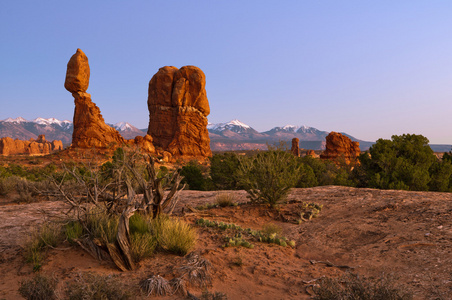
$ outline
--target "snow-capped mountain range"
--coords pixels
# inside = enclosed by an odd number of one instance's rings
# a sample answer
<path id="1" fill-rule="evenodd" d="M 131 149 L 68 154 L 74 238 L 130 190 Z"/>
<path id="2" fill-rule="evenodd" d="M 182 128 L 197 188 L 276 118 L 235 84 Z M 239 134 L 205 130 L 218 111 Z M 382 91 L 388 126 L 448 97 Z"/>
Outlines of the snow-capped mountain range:
<path id="1" fill-rule="evenodd" d="M 27 120 L 21 117 L 14 118 L 8 118 L 0 121 L 0 137 L 4 137 L 8 136 L 13 138 L 17 138 L 23 140 L 36 139 L 41 134 L 45 134 L 48 140 L 61 140 L 65 145 L 69 145 L 72 139 L 73 125 L 72 121 L 66 120 L 61 120 L 54 118 L 43 118 L 39 117 L 32 120 Z M 116 129 L 127 139 L 133 138 L 138 135 L 144 136 L 147 133 L 126 122 L 119 122 L 115 124 L 107 124 Z"/>
<path id="2" fill-rule="evenodd" d="M 295 137 L 300 139 L 301 148 L 317 150 L 323 149 L 325 145 L 325 137 L 330 133 L 312 127 L 306 126 L 287 125 L 279 127 L 275 127 L 270 130 L 263 132 L 258 132 L 250 126 L 236 119 L 229 122 L 213 124 L 209 123 L 207 127 L 211 142 L 211 147 L 212 151 L 230 150 L 265 149 L 267 144 L 276 143 L 280 141 L 285 141 L 290 144 L 291 139 Z M 7 136 L 24 140 L 35 139 L 41 134 L 45 134 L 48 140 L 61 140 L 66 145 L 70 145 L 72 138 L 73 126 L 72 121 L 66 120 L 59 120 L 55 118 L 43 118 L 39 117 L 33 120 L 27 120 L 21 117 L 16 118 L 8 118 L 0 121 L 0 138 Z M 119 122 L 114 124 L 108 124 L 119 132 L 125 139 L 131 139 L 138 135 L 145 136 L 147 129 L 139 129 L 127 122 Z M 354 141 L 359 141 L 362 151 L 368 148 L 374 143 L 365 141 L 359 140 L 343 132 Z M 450 150 L 450 145 L 431 145 L 432 149 L 438 152 Z"/>

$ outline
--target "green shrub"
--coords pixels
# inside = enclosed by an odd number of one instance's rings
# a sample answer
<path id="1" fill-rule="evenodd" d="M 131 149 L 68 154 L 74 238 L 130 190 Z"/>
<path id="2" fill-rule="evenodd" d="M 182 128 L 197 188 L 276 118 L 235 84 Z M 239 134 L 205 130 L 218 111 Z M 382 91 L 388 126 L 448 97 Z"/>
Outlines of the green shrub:
<path id="1" fill-rule="evenodd" d="M 351 166 L 344 163 L 342 164 L 337 164 L 329 160 L 324 160 L 316 158 L 310 156 L 306 156 L 300 159 L 300 163 L 304 166 L 300 180 L 297 184 L 297 187 L 306 187 L 330 185 L 336 185 L 355 186 L 356 184 L 351 175 Z"/>
<path id="2" fill-rule="evenodd" d="M 212 189 L 212 184 L 209 178 L 204 175 L 205 171 L 200 164 L 195 160 L 191 160 L 187 165 L 183 166 L 179 174 L 185 178 L 181 182 L 188 185 L 188 189 L 193 190 L 197 190 L 206 191 Z"/>
<path id="3" fill-rule="evenodd" d="M 289 153 L 279 150 L 270 150 L 270 151 L 259 153 L 252 157 L 241 157 L 238 174 L 240 182 L 248 193 L 248 196 L 252 202 L 269 204 L 273 206 L 285 200 L 291 188 L 295 186 L 300 177 L 300 166 L 296 157 Z"/>
<path id="4" fill-rule="evenodd" d="M 348 274 L 338 278 L 323 278 L 318 281 L 318 285 L 313 286 L 313 290 L 315 294 L 314 299 L 319 300 L 333 300 L 337 299 L 352 300 L 356 299 L 365 300 L 405 300 L 412 299 L 412 295 L 395 286 L 392 278 L 388 277 L 384 277 L 377 279 L 369 279 L 365 277 L 352 274 Z"/>
<path id="5" fill-rule="evenodd" d="M 225 190 L 229 189 L 234 190 L 240 188 L 239 180 L 237 173 L 240 165 L 238 156 L 234 153 L 226 153 L 222 154 L 217 154 L 213 155 L 210 159 L 210 176 L 213 183 L 216 189 Z"/>
<path id="6" fill-rule="evenodd" d="M 19 292 L 25 299 L 32 300 L 46 300 L 57 299 L 55 294 L 55 290 L 57 283 L 56 279 L 40 274 L 36 274 L 33 278 L 20 282 Z"/>
<path id="7" fill-rule="evenodd" d="M 124 300 L 133 298 L 130 290 L 118 277 L 111 275 L 105 276 L 87 273 L 89 274 L 80 274 L 78 278 L 73 282 L 67 285 L 65 292 L 68 300 L 83 300 L 87 299 L 94 300 Z"/>
<path id="8" fill-rule="evenodd" d="M 361 186 L 385 189 L 392 189 L 415 190 L 425 191 L 430 189 L 446 189 L 446 184 L 449 188 L 449 180 L 451 171 L 450 166 L 444 165 L 445 166 L 435 165 L 437 159 L 428 144 L 429 140 L 421 135 L 407 134 L 400 136 L 395 135 L 389 140 L 379 139 L 369 150 L 369 154 L 365 153 L 360 155 L 359 159 L 361 163 L 356 169 L 355 174 Z"/>
<path id="9" fill-rule="evenodd" d="M 430 168 L 429 171 L 431 178 L 429 185 L 429 190 L 433 191 L 448 192 L 452 191 L 452 184 L 451 180 L 452 174 L 452 162 L 448 160 L 439 161 L 439 160 L 433 163 Z"/>
<path id="10" fill-rule="evenodd" d="M 191 228 L 188 224 L 178 219 L 174 218 L 170 218 L 166 216 L 160 216 L 152 221 L 152 229 L 156 238 L 158 246 L 163 249 L 171 253 L 177 254 L 182 256 L 187 254 L 194 247 L 196 242 L 197 236 L 195 229 Z"/>

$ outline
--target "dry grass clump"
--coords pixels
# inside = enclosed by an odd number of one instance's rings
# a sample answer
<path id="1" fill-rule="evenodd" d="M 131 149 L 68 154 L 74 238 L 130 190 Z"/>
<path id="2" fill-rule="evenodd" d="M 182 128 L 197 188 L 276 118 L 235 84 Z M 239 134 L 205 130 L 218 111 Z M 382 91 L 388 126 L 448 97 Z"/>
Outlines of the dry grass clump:
<path id="1" fill-rule="evenodd" d="M 38 271 L 41 267 L 42 259 L 44 254 L 42 253 L 48 248 L 52 248 L 56 247 L 59 243 L 63 241 L 63 236 L 60 224 L 52 223 L 46 223 L 38 229 L 32 232 L 29 237 L 24 246 L 24 254 L 27 262 L 32 263 L 34 271 Z"/>
<path id="2" fill-rule="evenodd" d="M 402 290 L 394 284 L 393 278 L 386 276 L 377 279 L 367 278 L 363 276 L 355 275 L 350 273 L 338 278 L 323 278 L 318 281 L 318 284 L 313 287 L 315 295 L 313 299 L 320 300 L 333 300 L 337 299 L 350 300 L 358 299 L 363 300 L 407 300 L 412 299 L 412 295 Z"/>
<path id="3" fill-rule="evenodd" d="M 221 207 L 225 207 L 234 206 L 234 197 L 232 193 L 224 192 L 218 192 L 215 199 L 216 204 Z"/>
<path id="4" fill-rule="evenodd" d="M 149 217 L 138 213 L 135 213 L 129 220 L 130 235 L 131 243 L 131 248 L 132 256 L 135 262 L 138 262 L 146 258 L 150 257 L 154 253 L 157 246 L 157 242 L 156 238 L 151 229 L 151 222 Z"/>
<path id="5" fill-rule="evenodd" d="M 31 203 L 37 201 L 36 195 L 37 196 L 38 195 L 38 191 L 35 186 L 35 183 L 22 178 L 21 178 L 12 179 L 15 181 L 15 188 L 17 192 L 18 195 L 13 199 L 17 202 L 22 203 Z"/>
<path id="6" fill-rule="evenodd" d="M 213 292 L 213 293 L 206 290 L 205 292 L 204 290 L 201 296 L 201 300 L 228 300 L 228 299 L 227 295 L 221 292 Z"/>
<path id="7" fill-rule="evenodd" d="M 186 297 L 188 294 L 188 292 L 186 286 L 186 281 L 181 278 L 174 278 L 169 282 L 170 284 L 174 295 L 175 294 L 179 293 L 181 295 Z"/>
<path id="8" fill-rule="evenodd" d="M 74 282 L 68 284 L 65 291 L 68 300 L 83 300 L 87 299 L 98 300 L 102 300 L 106 299 L 111 300 L 121 300 L 132 299 L 132 293 L 130 290 L 118 277 L 111 275 L 104 276 L 90 273 L 80 274 Z"/>
<path id="9" fill-rule="evenodd" d="M 107 210 L 95 208 L 90 210 L 86 213 L 86 217 L 85 224 L 89 234 L 93 239 L 99 239 L 105 242 L 112 243 L 116 241 L 117 230 L 119 221 L 119 216 L 113 215 L 108 214 Z"/>
<path id="10" fill-rule="evenodd" d="M 80 222 L 76 221 L 70 221 L 65 225 L 63 229 L 67 240 L 72 244 L 76 244 L 76 242 L 75 241 L 82 237 L 84 233 L 84 231 L 83 227 Z"/>
<path id="11" fill-rule="evenodd" d="M 196 230 L 186 223 L 181 220 L 174 218 L 170 218 L 166 216 L 160 216 L 152 221 L 152 229 L 157 241 L 158 246 L 164 250 L 178 255 L 184 256 L 194 247 L 196 243 L 197 235 Z"/>
<path id="12" fill-rule="evenodd" d="M 140 284 L 140 286 L 145 293 L 149 296 L 154 295 L 160 296 L 171 295 L 173 294 L 173 290 L 171 285 L 169 281 L 159 275 L 154 275 L 147 279 L 143 280 Z"/>
<path id="13" fill-rule="evenodd" d="M 20 283 L 19 292 L 25 299 L 32 300 L 48 300 L 57 299 L 55 293 L 55 289 L 58 281 L 54 278 L 48 277 L 44 275 L 40 274 L 36 274 L 32 279 L 25 280 Z"/>
<path id="14" fill-rule="evenodd" d="M 0 196 L 6 196 L 14 190 L 14 185 L 12 182 L 11 178 L 1 178 L 0 181 Z"/>
<path id="15" fill-rule="evenodd" d="M 181 278 L 186 277 L 189 283 L 193 285 L 197 285 L 201 287 L 205 287 L 211 284 L 211 276 L 210 276 L 212 264 L 200 255 L 193 252 L 186 256 L 187 264 L 181 267 L 180 270 L 182 274 Z"/>
<path id="16" fill-rule="evenodd" d="M 282 229 L 281 227 L 277 225 L 272 223 L 268 223 L 268 224 L 263 225 L 261 232 L 263 234 L 267 236 L 276 235 L 281 235 L 282 231 Z"/>

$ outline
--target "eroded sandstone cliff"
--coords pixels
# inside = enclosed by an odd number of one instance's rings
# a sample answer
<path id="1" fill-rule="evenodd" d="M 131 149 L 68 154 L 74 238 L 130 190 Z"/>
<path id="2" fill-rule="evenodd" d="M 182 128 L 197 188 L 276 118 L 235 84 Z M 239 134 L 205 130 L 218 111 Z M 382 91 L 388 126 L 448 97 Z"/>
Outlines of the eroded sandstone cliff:
<path id="1" fill-rule="evenodd" d="M 148 93 L 149 123 L 148 132 L 153 138 L 154 145 L 159 148 L 170 153 L 174 157 L 184 157 L 188 156 L 197 157 L 206 157 L 211 156 L 210 141 L 207 129 L 207 120 L 210 110 L 205 88 L 205 75 L 202 70 L 194 66 L 186 66 L 179 69 L 175 67 L 167 66 L 160 69 L 150 80 Z"/>

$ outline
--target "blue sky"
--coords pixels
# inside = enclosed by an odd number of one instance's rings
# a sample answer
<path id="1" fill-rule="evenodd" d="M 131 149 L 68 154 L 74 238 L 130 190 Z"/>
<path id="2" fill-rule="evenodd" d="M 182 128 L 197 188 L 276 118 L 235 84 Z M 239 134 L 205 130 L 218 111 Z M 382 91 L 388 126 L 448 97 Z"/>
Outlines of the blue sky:
<path id="1" fill-rule="evenodd" d="M 161 66 L 197 65 L 205 72 L 207 81 L 206 88 L 211 110 L 210 123 L 225 122 L 236 118 L 260 131 L 287 124 L 312 126 L 325 131 L 344 131 L 360 139 L 373 141 L 379 138 L 389 138 L 394 134 L 412 133 L 425 135 L 433 143 L 452 144 L 452 1 L 303 1 L 233 1 L 177 1 L 7 1 L 0 1 L 0 119 L 22 116 L 27 119 L 40 117 L 72 120 L 74 107 L 72 96 L 63 87 L 67 62 L 79 47 L 89 58 L 91 73 L 89 92 L 108 123 L 125 121 L 144 129 L 148 124 L 147 94 L 148 82 Z"/>

